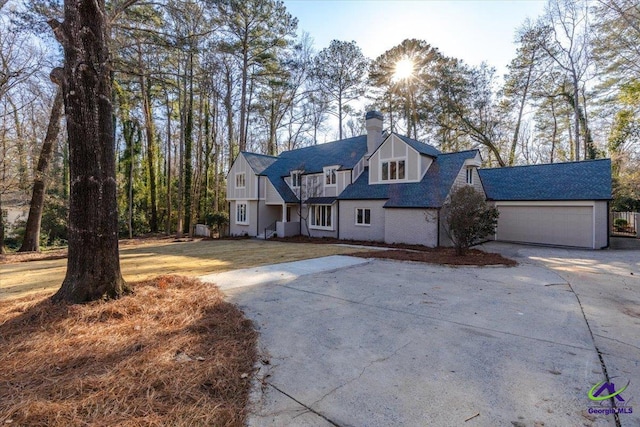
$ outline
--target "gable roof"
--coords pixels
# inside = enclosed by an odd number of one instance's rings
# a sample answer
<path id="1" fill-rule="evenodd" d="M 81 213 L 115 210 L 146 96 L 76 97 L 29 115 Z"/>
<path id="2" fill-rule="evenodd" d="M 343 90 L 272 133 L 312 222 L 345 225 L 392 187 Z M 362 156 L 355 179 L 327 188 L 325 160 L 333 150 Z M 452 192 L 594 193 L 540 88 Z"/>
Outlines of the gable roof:
<path id="1" fill-rule="evenodd" d="M 406 183 L 369 185 L 367 168 L 354 183 L 346 187 L 338 198 L 340 200 L 364 200 L 387 199 L 384 208 L 437 208 L 441 207 L 450 191 L 455 180 L 466 160 L 475 158 L 479 150 L 469 150 L 460 152 L 438 155 L 421 181 L 417 183 Z"/>
<path id="2" fill-rule="evenodd" d="M 496 201 L 550 201 L 573 200 L 611 200 L 611 159 L 601 159 L 575 162 L 510 167 L 487 169 L 480 169 L 479 174 L 488 199 Z"/>
<path id="3" fill-rule="evenodd" d="M 300 170 L 305 174 L 322 173 L 324 166 L 339 165 L 341 170 L 352 169 L 365 154 L 367 150 L 367 142 L 366 135 L 312 146 L 284 152 L 264 169 L 260 174 L 267 176 L 270 181 L 286 203 L 297 203 L 299 199 L 282 178 L 288 176 L 292 170 Z"/>
<path id="4" fill-rule="evenodd" d="M 298 203 L 299 201 L 298 197 L 284 180 L 281 176 L 268 176 L 267 177 L 281 197 L 285 203 Z"/>
<path id="5" fill-rule="evenodd" d="M 247 162 L 256 174 L 262 174 L 262 172 L 278 160 L 277 157 L 259 154 L 248 152 L 241 152 Z"/>
<path id="6" fill-rule="evenodd" d="M 281 153 L 278 163 L 274 167 L 281 176 L 288 176 L 291 170 L 302 170 L 305 174 L 320 173 L 323 171 L 323 167 L 333 165 L 340 165 L 340 169 L 352 169 L 367 151 L 367 139 L 365 135 L 354 137 L 333 142 L 310 146 Z M 276 172 L 270 169 L 265 173 L 270 174 Z"/>
<path id="7" fill-rule="evenodd" d="M 421 154 L 428 155 L 432 157 L 436 157 L 442 153 L 437 149 L 431 145 L 394 133 L 392 134 L 395 135 L 404 142 L 413 148 Z"/>

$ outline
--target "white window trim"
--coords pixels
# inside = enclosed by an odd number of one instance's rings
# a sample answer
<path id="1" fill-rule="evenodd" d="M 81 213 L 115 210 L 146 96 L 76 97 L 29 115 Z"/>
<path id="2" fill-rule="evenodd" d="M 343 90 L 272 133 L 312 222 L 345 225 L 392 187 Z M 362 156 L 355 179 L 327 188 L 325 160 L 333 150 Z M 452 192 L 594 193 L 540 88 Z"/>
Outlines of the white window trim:
<path id="1" fill-rule="evenodd" d="M 300 188 L 301 184 L 302 176 L 302 171 L 298 170 L 294 170 L 290 172 L 291 188 L 296 188 L 294 189 Z M 294 185 L 294 175 L 296 175 L 298 176 L 298 180 L 297 181 L 298 185 Z"/>
<path id="2" fill-rule="evenodd" d="M 242 202 L 236 202 L 235 223 L 238 225 L 249 225 L 249 207 L 248 202 L 244 201 Z M 244 221 L 238 221 L 239 207 L 242 205 L 244 205 Z"/>
<path id="3" fill-rule="evenodd" d="M 319 197 L 323 196 L 324 192 L 324 185 L 323 187 L 325 176 L 318 173 L 319 174 L 303 175 L 305 180 L 304 187 L 304 198 L 315 197 Z"/>
<path id="4" fill-rule="evenodd" d="M 474 184 L 473 173 L 473 167 L 467 166 L 466 168 L 466 172 L 465 181 L 467 185 L 472 185 Z"/>
<path id="5" fill-rule="evenodd" d="M 354 220 L 355 226 L 367 227 L 371 227 L 371 208 L 365 208 L 361 207 L 359 208 L 355 208 L 355 222 Z M 363 212 L 362 217 L 364 222 L 365 216 L 364 211 L 368 210 L 369 212 L 369 220 L 370 222 L 368 224 L 363 222 L 364 223 L 358 223 L 358 210 L 362 210 Z"/>
<path id="6" fill-rule="evenodd" d="M 309 206 L 308 218 L 309 229 L 321 230 L 334 231 L 335 219 L 335 210 L 332 205 L 320 204 L 313 204 Z M 325 206 L 331 207 L 331 226 L 325 226 L 313 225 L 312 220 L 314 218 L 313 213 L 313 207 L 320 207 Z"/>
<path id="7" fill-rule="evenodd" d="M 391 158 L 379 159 L 379 183 L 390 183 L 407 182 L 411 182 L 407 179 L 408 173 L 408 158 L 404 156 L 402 157 L 395 157 Z M 383 179 L 382 167 L 383 163 L 399 162 L 400 161 L 404 161 L 404 173 L 405 177 L 402 179 Z M 390 174 L 390 167 L 389 172 Z M 416 181 L 411 181 L 412 182 Z"/>
<path id="8" fill-rule="evenodd" d="M 242 189 L 246 188 L 246 173 L 244 172 L 237 172 L 239 173 L 235 173 L 235 180 L 236 188 L 238 189 Z M 240 175 L 244 176 L 243 181 L 243 185 L 242 186 L 238 185 L 238 179 Z"/>
<path id="9" fill-rule="evenodd" d="M 335 187 L 337 186 L 339 165 L 335 165 L 331 166 L 328 166 L 323 168 L 323 182 L 325 187 Z M 327 172 L 332 171 L 330 170 L 334 170 L 335 179 L 335 183 L 326 184 L 326 178 Z"/>

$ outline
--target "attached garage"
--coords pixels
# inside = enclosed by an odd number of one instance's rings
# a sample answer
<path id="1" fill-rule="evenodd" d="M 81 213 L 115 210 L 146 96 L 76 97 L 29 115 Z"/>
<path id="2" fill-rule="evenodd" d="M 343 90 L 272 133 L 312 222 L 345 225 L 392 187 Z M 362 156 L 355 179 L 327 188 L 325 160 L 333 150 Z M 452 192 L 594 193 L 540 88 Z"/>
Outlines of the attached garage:
<path id="1" fill-rule="evenodd" d="M 595 248 L 596 233 L 594 227 L 595 217 L 594 219 L 595 208 L 593 203 L 586 205 L 580 205 L 570 202 L 564 203 L 558 202 L 550 204 L 546 203 L 538 204 L 531 203 L 519 204 L 514 204 L 507 202 L 495 203 L 500 213 L 499 222 L 495 236 L 496 240 L 516 242 L 522 242 L 568 246 Z"/>
<path id="2" fill-rule="evenodd" d="M 600 249 L 608 246 L 608 201 L 611 195 L 610 161 L 603 160 L 480 170 L 480 174 L 487 198 L 496 206 L 500 214 L 495 239 L 501 241 Z"/>

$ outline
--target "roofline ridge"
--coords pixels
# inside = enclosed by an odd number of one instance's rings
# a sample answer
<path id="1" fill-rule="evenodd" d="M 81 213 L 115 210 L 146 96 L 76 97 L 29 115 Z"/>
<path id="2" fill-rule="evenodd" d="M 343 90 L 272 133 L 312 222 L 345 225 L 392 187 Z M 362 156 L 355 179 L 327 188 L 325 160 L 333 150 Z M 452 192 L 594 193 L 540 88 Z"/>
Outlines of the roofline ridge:
<path id="1" fill-rule="evenodd" d="M 245 154 L 249 154 L 257 156 L 272 158 L 277 159 L 280 157 L 276 156 L 270 155 L 258 153 L 247 151 L 240 151 L 240 153 Z"/>
<path id="2" fill-rule="evenodd" d="M 280 154 L 286 153 L 289 153 L 297 151 L 326 145 L 331 144 L 343 142 L 354 139 L 364 137 L 366 137 L 366 133 L 361 135 L 353 136 L 354 137 L 345 138 L 318 144 L 310 145 L 303 147 L 296 148 L 291 150 L 284 151 Z"/>
<path id="3" fill-rule="evenodd" d="M 571 164 L 584 163 L 588 163 L 602 161 L 611 161 L 611 158 L 604 158 L 600 159 L 593 159 L 577 160 L 564 162 L 544 163 L 524 165 L 519 165 L 498 167 L 486 168 L 481 168 L 481 170 L 500 170 L 516 168 L 521 168 L 541 166 L 564 165 Z"/>
<path id="4" fill-rule="evenodd" d="M 471 149 L 458 151 L 450 152 L 443 152 L 438 156 L 447 155 L 451 155 L 464 153 L 471 152 L 480 152 L 480 150 L 476 148 L 475 149 Z"/>
<path id="5" fill-rule="evenodd" d="M 430 143 L 430 142 L 421 141 L 413 138 L 411 138 L 405 135 L 402 135 L 396 132 L 390 132 L 390 136 L 394 134 L 400 137 L 426 145 L 427 145 L 434 148 L 439 151 L 435 146 L 435 145 Z"/>

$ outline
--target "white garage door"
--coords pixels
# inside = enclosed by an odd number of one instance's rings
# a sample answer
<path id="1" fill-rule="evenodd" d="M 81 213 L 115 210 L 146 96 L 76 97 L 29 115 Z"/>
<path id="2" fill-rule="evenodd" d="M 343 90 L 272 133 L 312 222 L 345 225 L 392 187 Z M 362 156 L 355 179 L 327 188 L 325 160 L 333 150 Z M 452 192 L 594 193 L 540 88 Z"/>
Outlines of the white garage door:
<path id="1" fill-rule="evenodd" d="M 496 240 L 569 246 L 593 248 L 593 206 L 519 206 L 497 205 L 500 215 L 498 221 Z"/>

